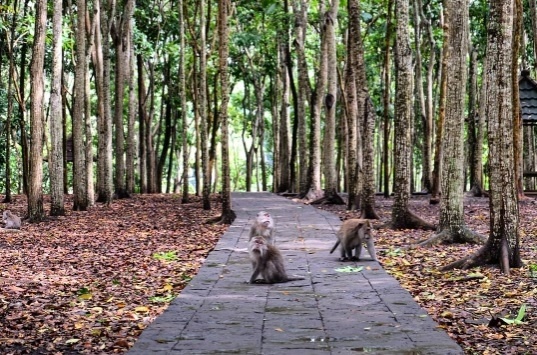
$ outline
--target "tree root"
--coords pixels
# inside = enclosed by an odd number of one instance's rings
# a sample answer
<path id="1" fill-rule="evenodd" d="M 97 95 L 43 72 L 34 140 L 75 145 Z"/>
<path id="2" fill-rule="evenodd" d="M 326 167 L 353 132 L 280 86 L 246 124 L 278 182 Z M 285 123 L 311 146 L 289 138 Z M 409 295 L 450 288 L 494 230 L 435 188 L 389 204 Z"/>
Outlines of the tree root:
<path id="1" fill-rule="evenodd" d="M 315 205 L 316 204 L 323 204 L 321 205 L 329 204 L 340 205 L 344 205 L 345 203 L 341 197 L 340 195 L 335 192 L 330 193 L 326 192 L 325 193 L 323 197 L 313 201 L 309 204 Z"/>
<path id="2" fill-rule="evenodd" d="M 447 229 L 444 229 L 438 232 L 431 237 L 425 240 L 421 241 L 417 243 L 418 246 L 425 247 L 442 244 L 464 243 L 477 244 L 484 244 L 487 238 L 469 229 L 465 226 L 456 231 Z"/>
<path id="3" fill-rule="evenodd" d="M 473 254 L 460 259 L 453 262 L 441 268 L 440 267 L 440 271 L 446 271 L 454 269 L 459 269 L 466 270 L 474 267 L 481 266 L 491 263 L 490 257 L 491 257 L 490 249 L 490 245 L 486 244 Z"/>
<path id="4" fill-rule="evenodd" d="M 431 230 L 435 230 L 436 226 L 426 221 L 409 210 L 407 209 L 402 223 L 393 223 L 393 219 L 389 226 L 393 229 L 416 229 Z"/>

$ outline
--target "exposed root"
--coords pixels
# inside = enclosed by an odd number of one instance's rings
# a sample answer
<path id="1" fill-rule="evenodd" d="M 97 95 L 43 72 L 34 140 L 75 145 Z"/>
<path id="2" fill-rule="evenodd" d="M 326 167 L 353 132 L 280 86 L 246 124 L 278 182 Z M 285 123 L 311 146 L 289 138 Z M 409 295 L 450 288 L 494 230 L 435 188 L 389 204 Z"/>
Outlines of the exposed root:
<path id="1" fill-rule="evenodd" d="M 418 243 L 418 246 L 426 247 L 441 244 L 463 243 L 476 244 L 484 244 L 487 238 L 469 229 L 465 226 L 455 231 L 454 230 L 444 229 L 425 240 Z"/>
<path id="2" fill-rule="evenodd" d="M 362 209 L 360 218 L 367 219 L 380 219 L 380 217 L 373 206 L 362 206 Z"/>
<path id="3" fill-rule="evenodd" d="M 441 268 L 440 267 L 440 271 L 446 271 L 454 269 L 459 269 L 466 270 L 471 268 L 485 265 L 491 263 L 490 257 L 489 246 L 487 243 L 485 246 L 481 247 L 478 251 L 473 254 L 455 261 Z"/>
<path id="4" fill-rule="evenodd" d="M 320 204 L 324 205 L 325 204 L 344 205 L 345 203 L 341 197 L 337 192 L 329 192 L 325 191 L 325 193 L 323 197 L 319 199 L 313 201 L 309 204 L 315 205 L 313 204 Z"/>
<path id="5" fill-rule="evenodd" d="M 416 229 L 431 230 L 435 230 L 436 226 L 426 221 L 409 210 L 407 210 L 404 217 L 399 221 L 392 221 L 389 226 L 393 229 Z"/>

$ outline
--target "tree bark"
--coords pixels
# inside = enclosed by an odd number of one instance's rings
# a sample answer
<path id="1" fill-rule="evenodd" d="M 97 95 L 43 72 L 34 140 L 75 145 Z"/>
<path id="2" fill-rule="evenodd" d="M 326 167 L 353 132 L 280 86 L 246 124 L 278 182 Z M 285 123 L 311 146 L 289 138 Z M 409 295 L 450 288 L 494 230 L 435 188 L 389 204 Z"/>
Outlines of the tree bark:
<path id="1" fill-rule="evenodd" d="M 519 217 L 517 192 L 515 174 L 513 170 L 514 152 L 512 141 L 514 128 L 512 116 L 512 82 L 511 78 L 513 61 L 512 56 L 512 36 L 514 12 L 513 0 L 492 0 L 490 4 L 490 16 L 488 24 L 487 45 L 487 60 L 485 71 L 487 82 L 485 109 L 485 114 L 488 120 L 490 179 L 490 230 L 488 239 L 485 245 L 474 254 L 456 261 L 444 267 L 443 271 L 453 268 L 461 268 L 465 269 L 486 264 L 499 264 L 502 272 L 509 275 L 512 267 L 522 267 L 522 262 L 520 256 L 519 233 Z"/>
<path id="2" fill-rule="evenodd" d="M 51 149 L 49 156 L 50 186 L 51 203 L 50 216 L 60 216 L 65 214 L 63 187 L 64 183 L 63 178 L 63 139 L 61 81 L 63 67 L 62 62 L 62 45 L 63 41 L 62 30 L 62 0 L 54 0 L 53 5 L 53 52 L 50 103 L 50 127 Z"/>
<path id="3" fill-rule="evenodd" d="M 229 0 L 218 0 L 218 27 L 219 49 L 219 64 L 221 91 L 221 105 L 219 113 L 221 125 L 222 167 L 222 214 L 220 222 L 226 224 L 231 224 L 236 216 L 235 212 L 232 210 L 231 199 L 230 174 L 229 161 L 229 143 L 228 120 L 229 86 L 228 68 L 227 63 L 229 50 L 228 47 L 229 43 L 228 34 L 228 11 L 230 7 Z"/>
<path id="4" fill-rule="evenodd" d="M 31 106 L 30 117 L 31 125 L 30 129 L 31 139 L 28 194 L 28 218 L 30 222 L 36 222 L 41 221 L 44 217 L 42 184 L 43 184 L 42 154 L 43 144 L 44 122 L 43 100 L 44 92 L 44 67 L 45 45 L 45 35 L 47 16 L 47 10 L 46 1 L 42 0 L 37 0 L 35 4 L 35 19 L 34 36 L 30 74 L 31 88 L 30 96 L 31 100 Z"/>
<path id="5" fill-rule="evenodd" d="M 396 78 L 395 116 L 394 123 L 395 135 L 394 158 L 394 200 L 392 211 L 391 227 L 395 229 L 408 229 L 417 228 L 434 229 L 434 226 L 423 220 L 410 211 L 408 205 L 410 193 L 410 180 L 411 138 L 412 102 L 412 75 L 413 71 L 408 29 L 409 17 L 409 0 L 396 0 L 396 37 L 395 54 Z"/>
<path id="6" fill-rule="evenodd" d="M 428 245 L 440 243 L 458 243 L 462 242 L 477 243 L 482 243 L 487 239 L 467 229 L 464 219 L 463 201 L 464 179 L 464 123 L 467 75 L 467 67 L 466 63 L 468 52 L 468 0 L 451 0 L 446 2 L 446 16 L 445 20 L 447 24 L 450 53 L 447 62 L 445 75 L 446 79 L 446 111 L 444 125 L 442 165 L 443 169 L 442 176 L 442 191 L 439 224 L 436 235 L 419 244 Z"/>

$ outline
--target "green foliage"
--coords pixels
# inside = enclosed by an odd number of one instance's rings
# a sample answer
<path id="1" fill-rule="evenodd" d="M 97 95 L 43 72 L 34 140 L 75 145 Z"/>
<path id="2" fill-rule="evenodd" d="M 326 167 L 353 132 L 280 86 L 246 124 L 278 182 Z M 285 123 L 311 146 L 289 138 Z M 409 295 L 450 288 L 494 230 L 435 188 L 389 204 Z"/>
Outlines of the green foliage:
<path id="1" fill-rule="evenodd" d="M 519 310 L 516 318 L 515 319 L 511 319 L 506 317 L 500 317 L 500 319 L 509 325 L 518 325 L 523 324 L 523 319 L 525 315 L 526 309 L 526 304 L 522 304 L 522 305 Z"/>
<path id="2" fill-rule="evenodd" d="M 166 252 L 161 252 L 155 253 L 153 254 L 153 258 L 164 261 L 176 261 L 178 258 L 176 253 L 178 252 L 174 251 L 168 251 Z"/>

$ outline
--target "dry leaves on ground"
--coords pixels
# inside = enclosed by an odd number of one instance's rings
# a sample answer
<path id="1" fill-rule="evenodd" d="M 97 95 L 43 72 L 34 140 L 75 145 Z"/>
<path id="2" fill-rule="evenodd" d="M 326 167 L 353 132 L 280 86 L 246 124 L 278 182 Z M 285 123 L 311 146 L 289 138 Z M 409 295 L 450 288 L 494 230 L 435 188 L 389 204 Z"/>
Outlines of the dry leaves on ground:
<path id="1" fill-rule="evenodd" d="M 205 224 L 205 220 L 218 215 L 220 206 L 213 199 L 213 211 L 203 211 L 200 199 L 192 197 L 192 203 L 182 204 L 177 195 L 136 195 L 129 199 L 117 200 L 108 207 L 98 204 L 86 212 L 67 211 L 67 216 L 55 218 L 36 224 L 23 223 L 22 233 L 0 233 L 0 354 L 107 353 L 124 352 L 131 347 L 141 332 L 171 301 L 197 272 L 204 259 L 226 229 L 226 225 Z M 15 203 L 1 206 L 2 210 L 8 208 L 20 216 L 25 214 L 26 202 L 24 196 L 15 196 Z M 73 206 L 69 200 L 65 207 Z"/>
<path id="2" fill-rule="evenodd" d="M 531 268 L 537 268 L 537 242 L 535 238 L 537 227 L 537 202 L 533 199 L 528 199 L 520 202 L 520 219 L 521 253 L 525 266 L 520 269 L 513 269 L 510 277 L 501 274 L 497 267 L 483 267 L 462 271 L 438 272 L 440 267 L 477 250 L 478 246 L 460 244 L 444 245 L 427 248 L 405 248 L 429 237 L 435 232 L 419 230 L 394 230 L 381 228 L 376 231 L 377 247 L 380 251 L 379 258 L 384 268 L 400 282 L 451 337 L 462 346 L 466 354 L 537 354 L 537 336 L 535 329 L 537 322 L 537 306 L 536 295 L 537 277 L 532 277 Z M 464 210 L 466 223 L 473 230 L 488 237 L 489 219 L 488 199 L 466 197 Z M 418 196 L 411 199 L 411 209 L 426 220 L 434 223 L 438 222 L 439 206 L 429 205 L 427 196 Z M 382 219 L 374 223 L 379 226 L 390 220 L 392 200 L 377 196 L 377 209 Z M 341 219 L 358 218 L 358 213 L 345 211 L 345 206 L 322 205 L 317 207 L 338 214 Z M 508 323 L 516 318 L 522 305 L 526 305 L 523 321 L 516 324 L 505 324 L 500 318 L 506 319 Z"/>

